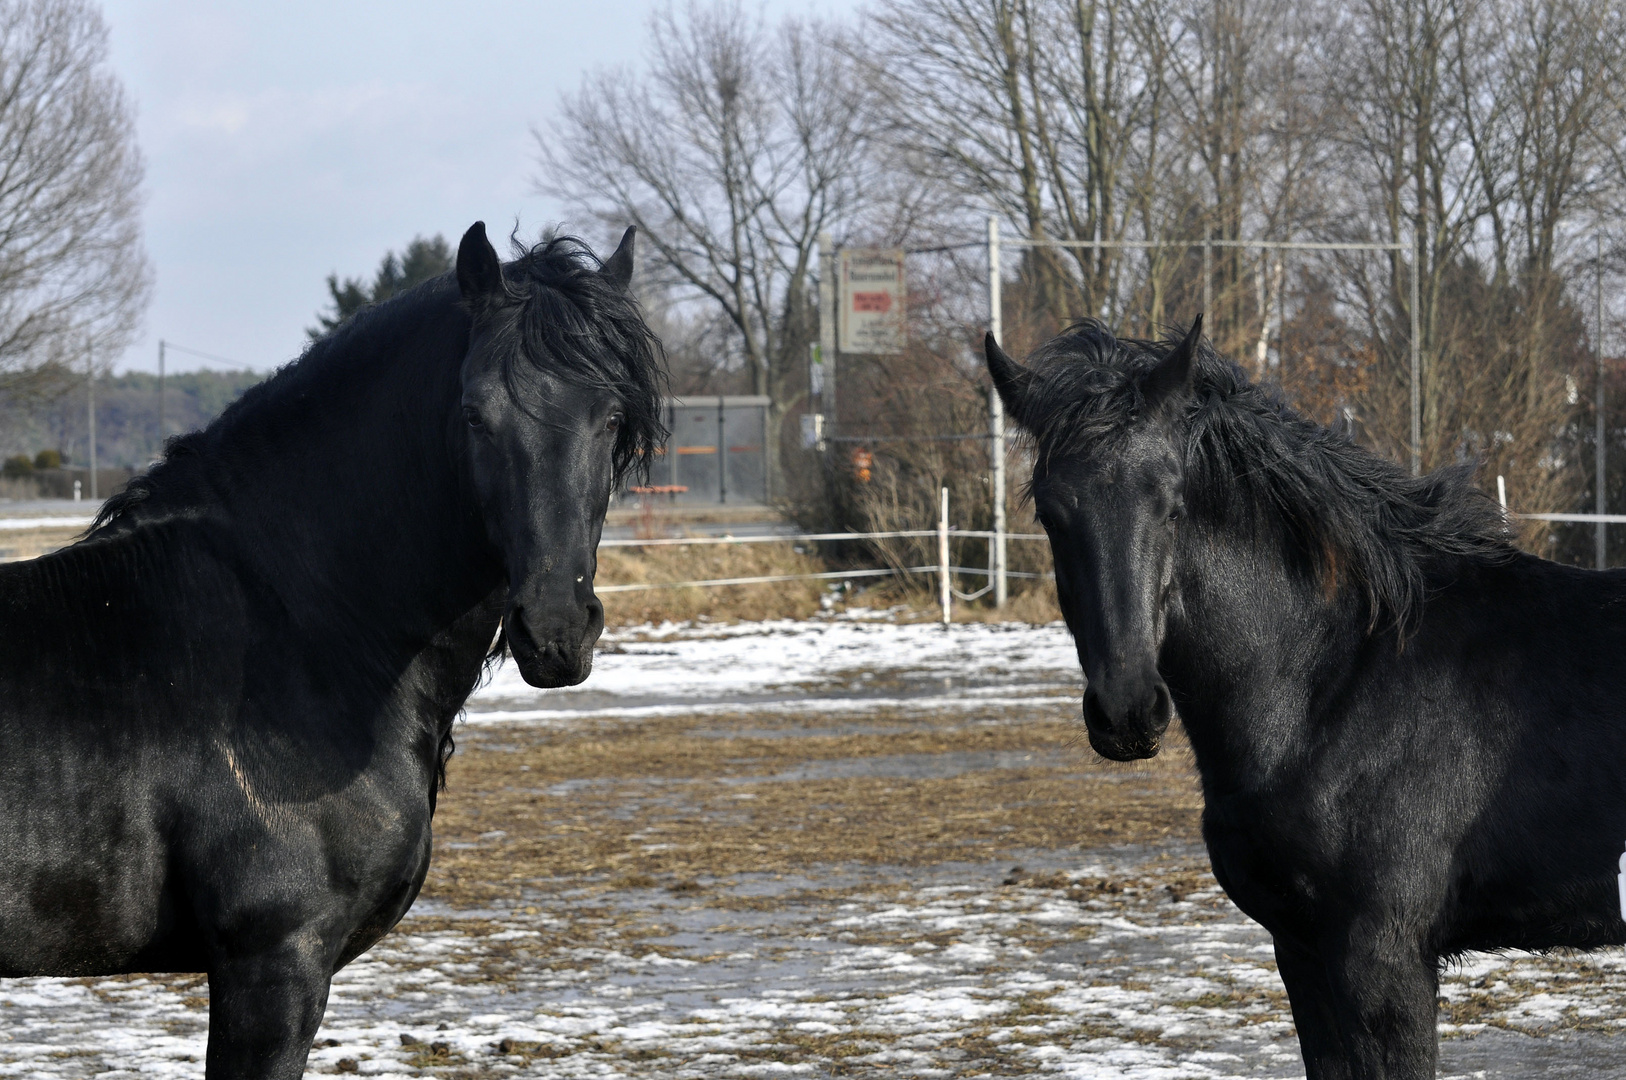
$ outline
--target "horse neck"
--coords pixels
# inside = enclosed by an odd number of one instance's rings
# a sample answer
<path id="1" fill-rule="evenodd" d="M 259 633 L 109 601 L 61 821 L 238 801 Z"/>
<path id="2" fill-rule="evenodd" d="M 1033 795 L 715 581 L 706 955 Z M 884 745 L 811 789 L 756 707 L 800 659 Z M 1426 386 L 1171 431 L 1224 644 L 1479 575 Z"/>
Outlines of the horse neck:
<path id="1" fill-rule="evenodd" d="M 392 335 L 357 341 L 357 334 L 329 343 L 329 352 L 301 362 L 321 366 L 303 372 L 220 435 L 204 463 L 209 489 L 218 496 L 222 543 L 256 590 L 271 593 L 313 650 L 361 648 L 397 660 L 420 649 L 500 585 L 501 572 L 450 444 L 469 323 L 452 304 L 430 298 L 427 311 L 394 322 Z"/>
<path id="2" fill-rule="evenodd" d="M 1307 744 L 1307 727 L 1337 672 L 1335 664 L 1346 664 L 1365 633 L 1357 605 L 1347 591 L 1328 597 L 1317 582 L 1291 564 L 1283 538 L 1252 535 L 1240 527 L 1193 521 L 1178 545 L 1175 567 L 1179 601 L 1171 610 L 1160 663 L 1196 755 L 1206 789 L 1212 791 L 1265 781 Z"/>

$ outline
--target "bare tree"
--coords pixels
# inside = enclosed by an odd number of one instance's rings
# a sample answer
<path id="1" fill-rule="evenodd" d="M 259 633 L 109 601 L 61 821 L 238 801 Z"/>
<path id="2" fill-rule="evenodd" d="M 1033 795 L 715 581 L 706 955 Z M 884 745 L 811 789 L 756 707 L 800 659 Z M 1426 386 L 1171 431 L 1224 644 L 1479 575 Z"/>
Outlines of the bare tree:
<path id="1" fill-rule="evenodd" d="M 994 212 L 1017 225 L 1024 239 L 1119 240 L 1164 229 L 1162 192 L 1179 178 L 1162 176 L 1166 100 L 1161 41 L 1147 32 L 1134 0 L 884 0 L 873 16 L 872 60 L 879 81 L 888 87 L 888 139 L 934 178 L 962 194 L 971 209 Z M 1081 315 L 1119 316 L 1125 258 L 1121 248 L 1028 249 L 1022 267 L 1036 306 L 1052 327 Z"/>
<path id="2" fill-rule="evenodd" d="M 15 394 L 42 389 L 66 363 L 88 354 L 111 358 L 134 335 L 149 298 L 152 278 L 139 233 L 139 188 L 144 170 L 135 142 L 132 115 L 120 83 L 108 66 L 108 34 L 98 9 L 86 0 L 0 0 L 0 388 Z"/>
<path id="3" fill-rule="evenodd" d="M 1579 409 L 1576 377 L 1588 339 L 1566 261 L 1580 229 L 1591 227 L 1623 187 L 1615 162 L 1622 142 L 1619 112 L 1608 97 L 1619 76 L 1617 11 L 1602 0 L 1370 0 L 1349 10 L 1331 58 L 1349 78 L 1338 129 L 1343 135 L 1344 230 L 1416 246 L 1392 258 L 1378 281 L 1353 269 L 1345 278 L 1375 346 L 1376 370 L 1361 404 L 1368 433 L 1389 450 L 1403 454 L 1407 440 L 1408 346 L 1412 275 L 1416 275 L 1421 339 L 1422 461 L 1429 468 L 1466 453 L 1481 455 L 1514 486 L 1525 506 L 1568 507 L 1585 481 L 1570 443 L 1569 422 Z"/>
<path id="4" fill-rule="evenodd" d="M 832 28 L 792 19 L 772 30 L 744 12 L 737 0 L 663 10 L 653 16 L 647 74 L 601 70 L 564 99 L 554 124 L 535 133 L 541 170 L 536 187 L 613 226 L 639 225 L 654 255 L 647 283 L 720 316 L 729 333 L 712 338 L 748 371 L 751 390 L 772 398 L 770 452 L 777 452 L 781 417 L 796 405 L 796 377 L 805 370 L 807 347 L 817 334 L 815 279 L 818 235 L 852 221 L 861 205 L 866 179 L 873 172 L 864 87 Z"/>
<path id="5" fill-rule="evenodd" d="M 1169 127 L 1199 184 L 1177 193 L 1181 202 L 1168 216 L 1189 223 L 1187 237 L 1216 241 L 1197 284 L 1210 299 L 1204 327 L 1224 351 L 1240 358 L 1249 351 L 1261 375 L 1274 329 L 1281 320 L 1283 264 L 1280 252 L 1236 247 L 1239 241 L 1296 240 L 1317 225 L 1322 215 L 1319 175 L 1326 165 L 1326 95 L 1314 57 L 1325 28 L 1319 5 L 1271 0 L 1144 0 L 1146 33 L 1159 37 L 1167 62 Z"/>

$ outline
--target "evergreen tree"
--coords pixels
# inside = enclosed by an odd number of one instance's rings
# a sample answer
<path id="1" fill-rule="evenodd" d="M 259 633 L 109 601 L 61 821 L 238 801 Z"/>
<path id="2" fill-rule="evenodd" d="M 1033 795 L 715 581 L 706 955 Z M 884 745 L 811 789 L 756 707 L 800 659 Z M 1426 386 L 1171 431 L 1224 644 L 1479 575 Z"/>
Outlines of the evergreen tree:
<path id="1" fill-rule="evenodd" d="M 452 252 L 444 236 L 437 234 L 433 238 L 415 237 L 399 255 L 391 251 L 384 256 L 370 286 L 358 278 L 339 279 L 335 273 L 326 278 L 332 304 L 331 312 L 318 312 L 317 317 L 320 325 L 307 331 L 313 340 L 329 332 L 365 306 L 382 302 L 397 294 L 451 270 L 453 266 Z"/>

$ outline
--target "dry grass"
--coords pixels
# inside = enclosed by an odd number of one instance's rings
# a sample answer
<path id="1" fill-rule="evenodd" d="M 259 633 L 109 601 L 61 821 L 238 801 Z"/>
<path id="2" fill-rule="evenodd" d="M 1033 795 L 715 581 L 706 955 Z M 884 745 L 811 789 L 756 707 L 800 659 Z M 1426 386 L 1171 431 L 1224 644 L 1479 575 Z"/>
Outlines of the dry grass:
<path id="1" fill-rule="evenodd" d="M 471 731 L 451 768 L 451 790 L 443 797 L 436 823 L 436 853 L 425 896 L 462 905 L 516 899 L 524 890 L 593 874 L 611 885 L 655 884 L 693 891 L 713 879 L 749 872 L 780 873 L 825 864 L 917 865 L 1008 857 L 1014 851 L 1197 838 L 1201 801 L 1188 748 L 1176 739 L 1160 757 L 1130 767 L 1100 761 L 1081 744 L 1068 700 L 1019 725 L 974 720 L 875 735 L 716 737 L 726 717 L 675 718 L 634 726 L 602 724 L 564 731 L 515 728 Z M 957 776 L 914 779 L 883 777 L 793 778 L 794 770 L 813 762 L 889 756 L 1026 750 L 1034 756 L 1024 767 L 971 769 Z M 762 732 L 763 717 L 753 716 L 752 732 Z"/>
<path id="2" fill-rule="evenodd" d="M 47 527 L 30 529 L 16 529 L 0 531 L 0 561 L 15 561 L 37 557 L 67 546 L 77 540 L 85 531 L 83 526 L 65 527 Z"/>
<path id="3" fill-rule="evenodd" d="M 664 588 L 622 593 L 600 593 L 608 626 L 704 619 L 804 619 L 820 611 L 820 599 L 828 587 L 825 582 L 805 580 L 753 585 L 700 588 Z M 648 583 L 816 573 L 828 569 L 821 561 L 787 543 L 757 543 L 737 545 L 702 545 L 647 548 L 608 548 L 600 550 L 596 583 L 600 585 Z"/>
<path id="4" fill-rule="evenodd" d="M 902 608 L 902 617 L 938 618 L 934 575 L 910 575 L 910 580 L 851 578 L 844 589 L 841 580 L 810 580 L 702 588 L 664 588 L 621 593 L 600 593 L 608 626 L 627 626 L 668 621 L 806 619 L 832 603 L 837 609 L 849 604 L 879 609 Z M 842 569 L 820 559 L 816 550 L 805 550 L 789 542 L 601 549 L 596 584 L 611 585 L 819 573 Z M 1061 618 L 1051 581 L 1017 580 L 1006 608 L 996 609 L 988 598 L 969 603 L 956 600 L 952 608 L 954 621 L 1050 623 Z"/>
<path id="5" fill-rule="evenodd" d="M 955 599 L 951 607 L 952 621 L 989 623 L 1018 622 L 1041 625 L 1063 620 L 1051 580 L 1016 580 L 1011 582 L 1011 589 L 1006 606 L 998 609 L 987 596 L 971 603 Z M 930 620 L 940 618 L 940 609 L 937 604 L 936 579 L 929 575 L 913 575 L 915 580 L 906 583 L 895 579 L 884 579 L 845 596 L 846 602 L 876 609 L 903 608 L 903 618 L 913 617 Z M 931 589 L 921 588 L 921 581 L 930 581 Z"/>

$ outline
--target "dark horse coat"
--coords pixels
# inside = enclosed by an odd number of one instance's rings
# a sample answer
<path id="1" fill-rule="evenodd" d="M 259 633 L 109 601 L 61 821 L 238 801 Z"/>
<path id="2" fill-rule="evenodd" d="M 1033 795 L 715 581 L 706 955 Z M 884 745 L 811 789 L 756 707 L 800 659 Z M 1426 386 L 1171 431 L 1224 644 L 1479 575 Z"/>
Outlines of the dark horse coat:
<path id="1" fill-rule="evenodd" d="M 1201 319 L 1182 342 L 1118 341 L 1095 323 L 1080 324 L 1041 348 L 1024 368 L 987 341 L 988 364 L 1001 395 L 1037 443 L 1031 494 L 1054 551 L 1058 594 L 1088 680 L 1082 711 L 1092 746 L 1118 761 L 1153 755 L 1176 708 L 1194 750 L 1205 794 L 1204 834 L 1217 878 L 1240 908 L 1271 932 L 1310 1078 L 1433 1078 L 1438 964 L 1467 949 L 1617 946 L 1626 940 L 1614 881 L 1626 826 L 1626 573 L 1567 568 L 1516 550 L 1501 510 L 1472 487 L 1470 467 L 1417 478 L 1299 415 L 1199 345 Z"/>
<path id="2" fill-rule="evenodd" d="M 614 479 L 660 442 L 658 347 L 628 295 L 632 235 L 603 267 L 574 240 L 549 240 L 502 267 L 479 224 L 462 241 L 456 271 L 352 319 L 266 383 L 251 390 L 205 431 L 171 441 L 165 460 L 107 505 L 86 539 L 55 554 L 0 569 L 0 975 L 86 975 L 138 971 L 207 971 L 211 986 L 208 1077 L 298 1077 L 324 1010 L 331 975 L 384 934 L 410 906 L 428 870 L 434 800 L 454 721 L 500 629 L 526 680 L 545 687 L 581 681 L 603 618 L 592 589 L 596 545 Z"/>

